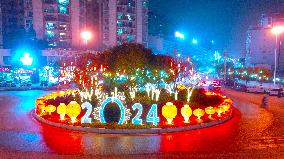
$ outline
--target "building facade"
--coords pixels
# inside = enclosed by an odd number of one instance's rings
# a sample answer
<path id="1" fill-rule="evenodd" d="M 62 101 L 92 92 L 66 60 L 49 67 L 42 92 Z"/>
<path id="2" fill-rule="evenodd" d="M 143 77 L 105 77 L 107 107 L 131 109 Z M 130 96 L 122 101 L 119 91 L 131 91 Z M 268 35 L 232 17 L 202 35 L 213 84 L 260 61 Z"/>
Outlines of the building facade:
<path id="1" fill-rule="evenodd" d="M 147 47 L 148 37 L 148 0 L 100 0 L 101 12 L 101 22 L 102 40 L 104 47 L 111 47 L 116 45 L 120 45 L 127 42 L 136 42 L 142 44 Z"/>
<path id="2" fill-rule="evenodd" d="M 274 70 L 275 66 L 275 47 L 277 51 L 276 58 L 276 63 L 277 71 L 280 72 L 284 72 L 284 48 L 283 44 L 284 36 L 283 34 L 278 35 L 278 40 L 276 44 L 276 37 L 271 31 L 274 25 L 275 26 L 280 25 L 284 25 L 284 17 L 281 17 L 281 15 L 277 14 L 273 15 L 263 15 L 258 25 L 250 27 L 248 31 L 247 30 L 246 51 L 246 65 L 249 66 L 262 66 L 270 68 L 272 70 Z"/>
<path id="3" fill-rule="evenodd" d="M 81 47 L 83 44 L 82 40 L 80 37 L 80 32 L 86 28 L 86 0 L 1 0 L 1 14 L 2 24 L 0 28 L 2 28 L 3 46 L 8 49 L 20 39 L 23 37 L 30 36 L 34 38 L 47 41 L 48 47 L 61 48 L 74 48 Z"/>
<path id="4" fill-rule="evenodd" d="M 3 48 L 12 48 L 15 43 L 19 42 L 19 37 L 22 38 L 26 38 L 24 37 L 28 35 L 28 33 L 32 31 L 32 16 L 33 18 L 32 5 L 31 0 L 2 0 L 0 1 L 1 15 L 1 28 L 1 32 L 2 38 Z"/>
<path id="5" fill-rule="evenodd" d="M 87 2 L 83 0 L 32 0 L 34 17 L 33 15 L 33 26 L 35 30 L 38 39 L 43 39 L 47 40 L 49 47 L 62 48 L 76 48 L 82 46 L 82 40 L 80 37 L 80 32 L 85 29 L 85 25 L 86 17 L 85 19 L 86 11 L 85 7 Z"/>
<path id="6" fill-rule="evenodd" d="M 2 15 L 1 2 L 0 4 L 0 49 L 4 48 L 3 47 L 3 39 L 2 26 Z"/>

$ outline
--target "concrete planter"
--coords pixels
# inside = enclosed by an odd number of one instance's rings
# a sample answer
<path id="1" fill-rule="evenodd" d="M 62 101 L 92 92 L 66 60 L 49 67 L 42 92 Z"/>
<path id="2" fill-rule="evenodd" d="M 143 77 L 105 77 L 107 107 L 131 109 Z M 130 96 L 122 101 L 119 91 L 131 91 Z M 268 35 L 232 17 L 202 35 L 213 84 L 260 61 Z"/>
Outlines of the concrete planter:
<path id="1" fill-rule="evenodd" d="M 46 124 L 57 127 L 67 129 L 76 131 L 80 131 L 92 133 L 111 134 L 159 134 L 164 133 L 179 132 L 192 130 L 204 128 L 209 127 L 220 124 L 224 123 L 232 118 L 234 114 L 234 112 L 225 118 L 221 120 L 217 120 L 206 123 L 203 123 L 189 126 L 185 127 L 169 128 L 159 128 L 139 129 L 114 129 L 96 128 L 84 127 L 76 126 L 72 126 L 59 123 L 57 123 L 46 120 L 43 118 L 39 116 L 34 112 L 33 113 L 33 117 L 39 121 Z"/>

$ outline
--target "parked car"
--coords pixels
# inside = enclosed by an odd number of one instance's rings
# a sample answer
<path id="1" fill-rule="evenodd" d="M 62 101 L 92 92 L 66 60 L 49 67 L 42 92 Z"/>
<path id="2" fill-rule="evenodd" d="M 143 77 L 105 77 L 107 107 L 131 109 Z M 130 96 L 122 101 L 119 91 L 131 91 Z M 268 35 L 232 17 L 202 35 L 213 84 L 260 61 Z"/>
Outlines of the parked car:
<path id="1" fill-rule="evenodd" d="M 236 83 L 235 86 L 231 87 L 234 89 L 239 91 L 246 92 L 247 90 L 247 86 L 243 84 L 240 84 Z"/>
<path id="2" fill-rule="evenodd" d="M 6 81 L 6 87 L 16 87 L 16 84 L 12 81 Z"/>
<path id="3" fill-rule="evenodd" d="M 23 87 L 28 87 L 32 86 L 32 82 L 30 81 L 25 81 L 21 83 L 20 86 Z"/>
<path id="4" fill-rule="evenodd" d="M 276 89 L 272 89 L 269 91 L 269 95 L 272 96 L 284 96 L 284 90 L 282 88 L 278 88 Z"/>
<path id="5" fill-rule="evenodd" d="M 247 86 L 246 92 L 247 91 L 249 93 L 265 93 L 265 89 L 263 87 L 259 86 Z"/>
<path id="6" fill-rule="evenodd" d="M 40 86 L 48 86 L 48 81 L 41 81 Z"/>

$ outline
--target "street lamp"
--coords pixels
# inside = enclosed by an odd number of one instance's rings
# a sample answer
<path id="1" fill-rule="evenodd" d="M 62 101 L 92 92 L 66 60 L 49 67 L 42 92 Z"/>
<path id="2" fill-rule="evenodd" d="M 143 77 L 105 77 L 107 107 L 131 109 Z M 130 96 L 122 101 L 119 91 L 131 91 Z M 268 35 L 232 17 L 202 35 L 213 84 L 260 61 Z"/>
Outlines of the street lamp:
<path id="1" fill-rule="evenodd" d="M 175 33 L 175 37 L 181 39 L 185 40 L 183 39 L 185 39 L 185 35 L 183 33 L 176 31 Z"/>
<path id="2" fill-rule="evenodd" d="M 197 39 L 193 38 L 192 41 L 192 42 L 194 45 L 198 44 L 198 43 Z"/>
<path id="3" fill-rule="evenodd" d="M 276 26 L 274 27 L 273 27 L 271 31 L 273 35 L 274 33 L 275 35 L 275 51 L 274 49 L 275 53 L 275 61 L 274 76 L 273 80 L 274 82 L 274 87 L 276 83 L 276 78 L 277 62 L 277 52 L 278 40 L 278 36 L 284 32 L 284 26 Z"/>
<path id="4" fill-rule="evenodd" d="M 85 44 L 86 50 L 87 48 L 88 41 L 92 38 L 92 33 L 88 31 L 85 31 L 81 32 L 81 37 L 83 40 Z"/>

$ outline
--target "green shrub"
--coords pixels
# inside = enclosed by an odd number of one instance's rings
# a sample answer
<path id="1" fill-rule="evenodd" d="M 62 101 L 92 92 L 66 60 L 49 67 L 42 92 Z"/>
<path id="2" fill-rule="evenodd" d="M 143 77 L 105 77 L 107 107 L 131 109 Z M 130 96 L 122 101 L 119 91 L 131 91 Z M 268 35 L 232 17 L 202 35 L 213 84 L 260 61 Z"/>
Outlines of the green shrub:
<path id="1" fill-rule="evenodd" d="M 105 108 L 104 111 L 104 116 L 107 123 L 112 123 L 112 122 L 116 123 L 119 122 L 120 117 L 121 115 L 121 111 L 119 107 L 116 103 L 108 103 Z"/>
<path id="2" fill-rule="evenodd" d="M 186 103 L 187 102 L 188 92 L 185 88 L 184 90 L 180 90 L 178 93 L 178 100 L 184 103 Z"/>

